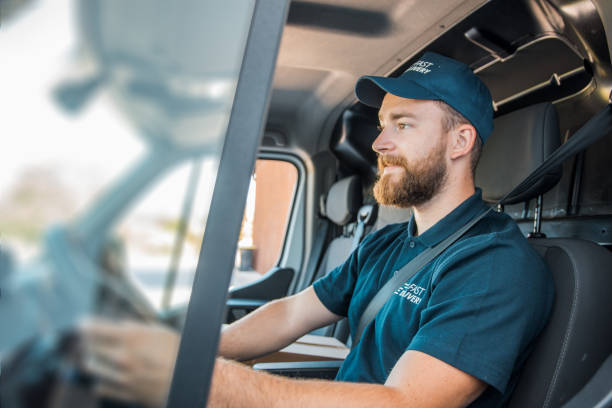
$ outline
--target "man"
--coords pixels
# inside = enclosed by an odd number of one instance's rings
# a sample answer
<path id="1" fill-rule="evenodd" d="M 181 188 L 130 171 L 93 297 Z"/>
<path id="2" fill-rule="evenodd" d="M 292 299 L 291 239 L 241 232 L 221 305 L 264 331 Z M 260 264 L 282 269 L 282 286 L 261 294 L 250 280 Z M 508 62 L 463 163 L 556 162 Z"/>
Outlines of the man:
<path id="1" fill-rule="evenodd" d="M 543 262 L 531 248 L 511 219 L 503 214 L 491 213 L 474 226 L 467 234 L 395 291 L 352 349 L 339 372 L 336 382 L 293 380 L 260 373 L 220 358 L 216 364 L 208 406 L 251 407 L 423 407 L 500 406 L 507 400 L 532 341 L 547 322 L 553 298 L 552 280 Z M 379 108 L 380 132 L 372 147 L 378 153 L 379 177 L 373 191 L 379 203 L 413 208 L 413 218 L 407 223 L 390 225 L 368 236 L 345 263 L 301 293 L 270 303 L 228 327 L 222 334 L 218 355 L 231 359 L 246 360 L 278 350 L 304 334 L 348 316 L 352 335 L 368 302 L 397 270 L 428 247 L 435 245 L 487 209 L 473 183 L 474 169 L 482 145 L 492 130 L 492 102 L 488 90 L 466 65 L 433 53 L 427 53 L 398 78 L 362 77 L 355 88 L 360 101 Z M 102 379 L 99 390 L 103 394 L 160 405 L 165 399 L 178 336 L 162 328 L 151 329 L 133 324 L 118 326 L 99 324 L 86 329 L 93 358 L 88 369 Z M 153 357 L 146 353 L 143 341 L 167 344 L 168 355 Z M 112 354 L 104 345 L 113 344 L 117 347 Z"/>

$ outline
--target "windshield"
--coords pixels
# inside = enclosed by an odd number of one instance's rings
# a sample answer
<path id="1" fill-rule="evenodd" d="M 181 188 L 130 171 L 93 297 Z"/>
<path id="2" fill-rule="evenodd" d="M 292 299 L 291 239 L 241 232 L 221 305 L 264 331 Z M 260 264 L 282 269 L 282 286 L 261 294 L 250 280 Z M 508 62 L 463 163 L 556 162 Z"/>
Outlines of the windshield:
<path id="1" fill-rule="evenodd" d="M 0 177 L 0 229 L 5 250 L 9 248 L 18 263 L 31 258 L 41 251 L 44 232 L 54 223 L 65 223 L 87 208 L 110 182 L 120 176 L 133 161 L 142 154 L 147 147 L 142 138 L 129 127 L 105 89 L 91 96 L 84 108 L 78 112 L 66 111 L 54 93 L 69 71 L 79 69 L 81 65 L 74 56 L 78 46 L 71 4 L 62 0 L 41 2 L 19 10 L 8 21 L 4 21 L 0 33 L 0 47 L 9 58 L 3 58 L 0 86 L 2 104 L 11 113 L 3 116 L 3 139 L 6 143 L 3 149 Z"/>
<path id="2" fill-rule="evenodd" d="M 0 48 L 4 55 L 0 78 L 0 103 L 3 107 L 0 188 L 0 278 L 2 297 L 0 324 L 13 329 L 0 335 L 3 380 L 9 374 L 12 381 L 2 381 L 1 395 L 11 401 L 7 406 L 47 406 L 52 404 L 48 394 L 29 400 L 43 384 L 43 374 L 32 376 L 30 371 L 49 362 L 51 373 L 70 360 L 64 346 L 79 324 L 96 319 L 118 323 L 128 320 L 161 324 L 178 333 L 193 279 L 252 14 L 252 1 L 185 1 L 178 5 L 171 2 L 145 0 L 131 1 L 115 0 L 95 1 L 43 0 L 1 3 Z M 69 402 L 54 402 L 53 406 L 72 406 Z"/>

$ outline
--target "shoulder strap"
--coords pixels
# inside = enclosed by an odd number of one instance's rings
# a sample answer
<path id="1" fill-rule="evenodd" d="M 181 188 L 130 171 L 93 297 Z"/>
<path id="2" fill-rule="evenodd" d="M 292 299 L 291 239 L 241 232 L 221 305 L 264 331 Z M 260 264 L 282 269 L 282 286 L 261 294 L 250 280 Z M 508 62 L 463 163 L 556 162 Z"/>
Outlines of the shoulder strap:
<path id="1" fill-rule="evenodd" d="M 357 215 L 357 224 L 355 229 L 354 236 L 352 244 L 351 252 L 355 250 L 359 245 L 363 239 L 366 234 L 365 233 L 366 226 L 373 224 L 377 216 L 377 205 L 373 204 L 368 204 L 370 205 L 365 205 L 360 208 Z"/>
<path id="2" fill-rule="evenodd" d="M 553 168 L 561 164 L 568 158 L 581 151 L 612 130 L 612 105 L 607 105 L 604 109 L 590 120 L 582 127 L 565 143 L 556 150 L 515 188 L 501 199 L 498 204 L 511 197 L 519 194 L 527 189 Z M 475 217 L 457 231 L 435 246 L 424 251 L 399 270 L 377 293 L 372 299 L 361 316 L 353 341 L 353 347 L 358 343 L 365 329 L 374 319 L 381 308 L 400 285 L 408 280 L 416 273 L 456 241 L 481 219 L 493 210 L 490 209 Z"/>

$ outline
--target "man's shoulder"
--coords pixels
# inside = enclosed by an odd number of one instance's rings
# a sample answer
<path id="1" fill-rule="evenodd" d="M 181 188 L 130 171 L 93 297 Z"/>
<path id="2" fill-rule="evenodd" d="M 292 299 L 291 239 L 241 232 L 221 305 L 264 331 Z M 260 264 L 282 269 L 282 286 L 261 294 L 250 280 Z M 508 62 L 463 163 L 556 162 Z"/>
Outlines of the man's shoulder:
<path id="1" fill-rule="evenodd" d="M 528 258 L 539 257 L 519 228 L 515 221 L 507 214 L 496 212 L 492 212 L 477 224 L 466 234 L 464 239 L 460 240 L 457 244 L 460 246 L 473 246 L 484 249 L 490 248 L 494 248 L 498 250 L 525 254 Z"/>
<path id="2" fill-rule="evenodd" d="M 494 212 L 487 216 L 462 238 L 441 255 L 437 261 L 437 269 L 454 269 L 454 265 L 468 262 L 473 264 L 473 274 L 489 274 L 493 273 L 500 279 L 526 280 L 536 283 L 546 284 L 551 278 L 546 263 L 524 236 L 512 218 L 505 214 Z"/>

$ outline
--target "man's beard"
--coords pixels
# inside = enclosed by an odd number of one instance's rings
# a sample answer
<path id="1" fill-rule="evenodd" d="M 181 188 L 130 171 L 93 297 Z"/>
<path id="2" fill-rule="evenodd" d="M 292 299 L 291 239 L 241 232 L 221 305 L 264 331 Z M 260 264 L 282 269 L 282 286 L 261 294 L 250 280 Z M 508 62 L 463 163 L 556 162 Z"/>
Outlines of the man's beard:
<path id="1" fill-rule="evenodd" d="M 380 204 L 406 208 L 420 205 L 432 199 L 441 189 L 447 178 L 447 168 L 444 155 L 446 146 L 441 142 L 429 155 L 413 164 L 409 164 L 404 157 L 380 155 L 378 157 L 378 179 L 374 187 L 374 197 Z M 383 174 L 385 165 L 395 165 L 403 168 L 402 174 Z"/>

